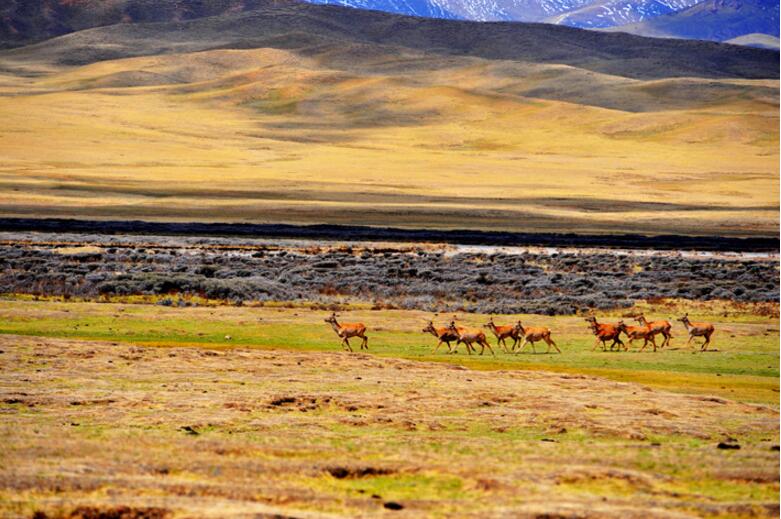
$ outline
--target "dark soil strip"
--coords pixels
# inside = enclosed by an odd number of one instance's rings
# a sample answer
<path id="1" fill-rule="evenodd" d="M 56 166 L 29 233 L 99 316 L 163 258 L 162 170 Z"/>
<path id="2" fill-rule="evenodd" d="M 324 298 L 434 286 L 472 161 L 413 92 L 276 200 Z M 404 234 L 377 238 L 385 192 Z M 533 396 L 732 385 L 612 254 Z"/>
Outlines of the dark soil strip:
<path id="1" fill-rule="evenodd" d="M 569 247 L 605 247 L 637 249 L 762 252 L 779 251 L 779 238 L 759 237 L 740 238 L 713 236 L 692 236 L 670 235 L 647 236 L 636 234 L 609 234 L 603 235 L 505 232 L 470 230 L 441 230 L 409 229 L 338 225 L 241 224 L 231 223 L 187 223 L 132 221 L 96 221 L 65 219 L 0 218 L 0 231 L 77 232 L 108 234 L 141 234 L 207 236 L 238 236 L 258 238 L 282 238 L 354 241 L 423 242 L 473 245 Z"/>

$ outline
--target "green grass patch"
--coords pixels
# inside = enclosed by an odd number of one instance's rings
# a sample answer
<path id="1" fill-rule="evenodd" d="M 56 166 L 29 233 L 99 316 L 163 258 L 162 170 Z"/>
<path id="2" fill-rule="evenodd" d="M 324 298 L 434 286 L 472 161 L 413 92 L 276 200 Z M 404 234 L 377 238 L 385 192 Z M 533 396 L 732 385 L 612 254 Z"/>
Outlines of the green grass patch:
<path id="1" fill-rule="evenodd" d="M 479 370 L 525 369 L 587 374 L 622 381 L 639 383 L 672 391 L 714 394 L 742 401 L 777 403 L 779 394 L 779 337 L 777 323 L 769 318 L 757 316 L 749 323 L 744 316 L 719 320 L 713 346 L 719 351 L 701 353 L 699 347 L 685 348 L 683 330 L 675 330 L 672 347 L 663 350 L 638 352 L 639 345 L 629 352 L 592 351 L 593 340 L 580 317 L 519 316 L 527 322 L 544 322 L 551 327 L 563 354 L 545 354 L 545 346 L 538 346 L 535 354 L 528 348 L 520 354 L 507 354 L 489 337 L 496 354 L 468 355 L 462 344 L 457 355 L 430 353 L 436 338 L 419 332 L 424 313 L 389 310 L 371 311 L 363 309 L 348 317 L 365 321 L 369 327 L 369 353 L 378 356 L 451 363 Z M 308 351 L 341 351 L 339 340 L 322 318 L 325 312 L 302 308 L 258 308 L 234 307 L 174 308 L 140 304 L 135 305 L 17 301 L 0 301 L 0 333 L 116 342 L 161 347 L 251 348 Z M 484 316 L 470 316 L 470 320 L 481 323 Z M 353 349 L 358 352 L 359 341 L 352 340 Z"/>

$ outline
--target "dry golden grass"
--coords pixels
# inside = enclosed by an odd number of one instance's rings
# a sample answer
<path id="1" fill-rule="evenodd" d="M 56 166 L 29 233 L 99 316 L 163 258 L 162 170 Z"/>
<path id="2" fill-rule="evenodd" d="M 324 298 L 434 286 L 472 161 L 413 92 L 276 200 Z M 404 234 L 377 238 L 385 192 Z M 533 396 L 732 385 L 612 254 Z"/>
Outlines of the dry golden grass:
<path id="1" fill-rule="evenodd" d="M 695 516 L 772 517 L 778 514 L 777 408 L 712 397 L 669 393 L 632 383 L 616 382 L 584 375 L 521 371 L 474 371 L 450 365 L 333 352 L 267 351 L 250 349 L 146 348 L 119 343 L 2 335 L 0 339 L 0 435 L 0 515 L 9 516 L 70 517 L 74 510 L 114 512 L 128 506 L 136 517 L 378 516 L 399 514 L 383 506 L 397 502 L 406 517 L 690 517 Z M 741 446 L 736 450 L 717 448 L 719 442 Z"/>
<path id="2" fill-rule="evenodd" d="M 414 54 L 343 66 L 320 56 L 308 59 L 279 49 L 212 51 L 101 62 L 78 68 L 25 63 L 30 78 L 8 74 L 0 77 L 0 156 L 0 214 L 194 220 L 322 222 L 450 228 L 459 227 L 524 230 L 625 231 L 739 235 L 774 235 L 778 228 L 778 82 L 687 79 L 640 81 L 600 74 L 566 66 L 528 64 L 464 58 L 442 58 L 434 63 Z"/>

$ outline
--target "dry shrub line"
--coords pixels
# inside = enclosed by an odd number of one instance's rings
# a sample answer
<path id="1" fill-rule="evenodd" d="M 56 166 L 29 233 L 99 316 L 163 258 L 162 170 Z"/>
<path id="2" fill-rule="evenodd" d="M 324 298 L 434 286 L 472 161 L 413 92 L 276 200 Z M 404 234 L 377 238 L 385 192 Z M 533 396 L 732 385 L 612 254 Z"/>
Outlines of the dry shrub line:
<path id="1" fill-rule="evenodd" d="M 0 243 L 0 284 L 5 292 L 50 296 L 90 298 L 141 295 L 160 297 L 159 304 L 187 306 L 198 303 L 192 298 L 219 300 L 227 304 L 260 303 L 276 301 L 307 302 L 336 311 L 344 301 L 372 301 L 376 308 L 414 309 L 433 312 L 570 315 L 586 311 L 628 308 L 637 300 L 669 298 L 747 302 L 771 302 L 779 298 L 779 271 L 776 262 L 751 259 L 699 258 L 671 255 L 618 254 L 600 251 L 576 253 L 525 252 L 520 254 L 466 252 L 451 254 L 423 247 L 416 249 L 340 249 L 282 250 L 264 247 L 224 249 L 187 242 L 177 248 L 147 239 L 143 246 L 106 246 L 111 237 L 92 237 L 84 242 L 103 247 L 95 251 L 62 255 L 54 245 Z"/>

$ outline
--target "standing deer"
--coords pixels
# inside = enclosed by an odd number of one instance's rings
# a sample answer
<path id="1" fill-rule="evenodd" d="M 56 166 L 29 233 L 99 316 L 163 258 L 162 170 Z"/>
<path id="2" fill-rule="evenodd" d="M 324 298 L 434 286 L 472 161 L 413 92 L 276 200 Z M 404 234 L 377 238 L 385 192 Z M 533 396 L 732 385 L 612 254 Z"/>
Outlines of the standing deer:
<path id="1" fill-rule="evenodd" d="M 512 325 L 503 325 L 497 326 L 493 321 L 492 316 L 487 323 L 483 325 L 486 328 L 491 329 L 497 340 L 497 344 L 503 346 L 505 353 L 509 353 L 505 340 L 509 338 L 513 339 L 512 349 L 514 350 L 520 339 L 517 327 Z"/>
<path id="2" fill-rule="evenodd" d="M 368 350 L 368 339 L 365 334 L 366 330 L 366 326 L 362 323 L 347 323 L 339 324 L 336 318 L 336 314 L 332 313 L 330 317 L 324 320 L 326 323 L 330 323 L 333 329 L 340 338 L 342 338 L 342 345 L 345 346 L 348 351 L 353 351 L 349 343 L 349 338 L 358 337 L 362 339 L 361 347 L 359 348 Z"/>
<path id="3" fill-rule="evenodd" d="M 711 337 L 715 330 L 714 326 L 709 323 L 694 323 L 689 320 L 688 313 L 686 313 L 683 317 L 679 319 L 685 326 L 689 335 L 689 338 L 687 342 L 687 346 L 689 345 L 695 336 L 701 336 L 705 338 L 705 340 L 701 347 L 701 351 L 706 351 L 711 341 Z"/>
<path id="4" fill-rule="evenodd" d="M 619 330 L 626 334 L 629 339 L 629 346 L 632 346 L 634 340 L 640 339 L 644 339 L 644 343 L 640 350 L 641 353 L 647 345 L 649 341 L 653 344 L 654 352 L 657 352 L 657 346 L 652 329 L 649 325 L 641 326 L 628 326 L 621 320 L 618 324 Z"/>
<path id="5" fill-rule="evenodd" d="M 551 331 L 546 327 L 528 327 L 524 328 L 520 320 L 518 321 L 515 328 L 522 340 L 518 353 L 522 351 L 527 342 L 531 343 L 534 354 L 536 352 L 534 343 L 542 339 L 547 345 L 546 353 L 550 353 L 550 347 L 552 346 L 561 354 L 562 352 L 551 338 Z"/>
<path id="6" fill-rule="evenodd" d="M 620 349 L 622 345 L 626 351 L 626 347 L 620 338 L 621 331 L 617 325 L 602 323 L 598 323 L 595 316 L 591 316 L 585 319 L 585 321 L 590 323 L 592 331 L 596 337 L 596 341 L 591 351 L 593 351 L 601 341 L 603 352 L 606 348 L 606 341 L 611 340 L 613 341 L 610 347 L 611 351 L 618 343 Z"/>
<path id="7" fill-rule="evenodd" d="M 649 322 L 642 313 L 635 317 L 635 320 L 642 325 L 649 326 L 653 335 L 661 334 L 665 337 L 659 348 L 662 348 L 669 345 L 672 337 L 671 330 L 672 325 L 667 321 L 665 320 Z"/>
<path id="8" fill-rule="evenodd" d="M 466 345 L 468 350 L 473 349 L 472 344 L 475 343 L 479 344 L 481 347 L 480 355 L 483 355 L 485 349 L 487 346 L 492 355 L 495 355 L 495 353 L 490 345 L 487 341 L 485 334 L 480 328 L 468 328 L 456 327 L 455 321 L 451 321 L 449 328 L 452 332 L 457 333 L 459 338 L 454 351 L 457 349 L 458 344 L 462 342 Z"/>
<path id="9" fill-rule="evenodd" d="M 436 346 L 432 351 L 433 355 L 437 352 L 442 343 L 446 344 L 448 349 L 448 353 L 452 353 L 450 342 L 459 340 L 459 336 L 457 332 L 452 332 L 449 327 L 436 328 L 433 323 L 433 321 L 428 321 L 427 326 L 421 331 L 424 333 L 430 333 L 439 339 Z"/>

